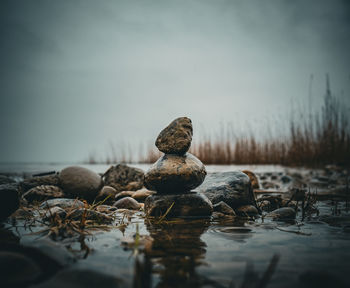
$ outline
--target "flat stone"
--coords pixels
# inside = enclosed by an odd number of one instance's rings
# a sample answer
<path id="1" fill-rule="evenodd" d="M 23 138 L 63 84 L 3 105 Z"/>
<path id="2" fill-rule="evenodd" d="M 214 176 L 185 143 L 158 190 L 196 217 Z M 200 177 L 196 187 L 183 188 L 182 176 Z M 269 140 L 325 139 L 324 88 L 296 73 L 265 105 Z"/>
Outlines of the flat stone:
<path id="1" fill-rule="evenodd" d="M 156 140 L 155 144 L 158 149 L 162 152 L 169 154 L 175 154 L 182 155 L 188 151 L 190 147 L 192 139 L 193 132 L 192 123 L 190 119 L 186 117 L 180 117 L 171 122 L 167 127 L 162 130 Z"/>
<path id="2" fill-rule="evenodd" d="M 213 211 L 213 207 L 212 204 L 206 196 L 202 194 L 194 192 L 190 192 L 186 194 L 155 195 L 149 196 L 145 201 L 144 209 L 146 214 L 150 216 L 160 216 L 164 215 L 171 205 L 173 205 L 169 212 L 168 211 L 167 217 L 210 217 Z"/>
<path id="3" fill-rule="evenodd" d="M 135 191 L 141 189 L 143 186 L 144 171 L 140 169 L 136 168 L 123 164 L 119 164 L 110 167 L 104 174 L 103 178 L 105 185 L 111 186 L 118 192 L 124 191 L 131 190 Z"/>
<path id="4" fill-rule="evenodd" d="M 122 209 L 139 210 L 141 206 L 140 205 L 136 200 L 130 197 L 126 197 L 116 201 L 113 205 L 113 206 L 119 209 Z"/>
<path id="5" fill-rule="evenodd" d="M 146 198 L 156 193 L 153 191 L 151 191 L 145 188 L 142 189 L 138 190 L 133 193 L 131 197 L 140 202 L 144 202 Z"/>
<path id="6" fill-rule="evenodd" d="M 284 220 L 295 219 L 296 215 L 296 210 L 290 207 L 284 207 L 275 210 L 269 213 L 264 217 L 268 218 L 272 218 L 274 220 Z"/>
<path id="7" fill-rule="evenodd" d="M 232 215 L 232 216 L 236 215 L 235 211 L 228 205 L 225 202 L 221 201 L 220 202 L 213 205 L 213 209 L 215 212 L 219 212 L 225 215 Z"/>
<path id="8" fill-rule="evenodd" d="M 23 193 L 35 187 L 42 185 L 50 185 L 59 186 L 59 176 L 56 174 L 51 174 L 53 175 L 38 176 L 24 179 L 20 184 L 21 189 L 22 193 Z"/>
<path id="9" fill-rule="evenodd" d="M 40 267 L 31 259 L 24 255 L 16 252 L 4 251 L 0 251 L 0 274 L 1 280 L 3 287 L 16 287 L 20 285 L 31 284 L 36 280 L 42 275 L 42 271 Z"/>
<path id="10" fill-rule="evenodd" d="M 258 210 L 255 206 L 251 205 L 243 205 L 235 210 L 236 214 L 242 216 L 246 216 L 255 217 L 259 215 L 259 211 Z"/>
<path id="11" fill-rule="evenodd" d="M 117 201 L 123 198 L 128 197 L 132 197 L 135 192 L 133 191 L 123 191 L 119 193 L 115 196 L 115 201 Z"/>
<path id="12" fill-rule="evenodd" d="M 38 201 L 43 201 L 54 198 L 62 198 L 65 196 L 62 190 L 62 189 L 57 186 L 49 185 L 42 185 L 31 188 L 21 196 L 29 202 Z"/>
<path id="13" fill-rule="evenodd" d="M 250 181 L 249 177 L 241 171 L 232 171 L 230 172 L 220 172 L 212 173 L 208 174 L 203 183 L 195 191 L 201 192 L 208 197 L 210 201 L 214 204 L 218 203 L 222 201 L 229 205 L 229 206 L 235 210 L 237 208 L 244 205 L 251 205 L 256 206 L 255 200 Z"/>
<path id="14" fill-rule="evenodd" d="M 96 198 L 96 201 L 106 201 L 103 203 L 113 203 L 116 193 L 117 195 L 117 190 L 114 188 L 110 186 L 103 186 L 103 187 L 98 194 Z"/>
<path id="15" fill-rule="evenodd" d="M 18 209 L 19 205 L 18 186 L 18 185 L 14 183 L 15 184 L 4 184 L 0 185 L 0 195 L 1 199 L 0 204 L 0 221 L 5 219 Z"/>
<path id="16" fill-rule="evenodd" d="M 82 201 L 75 199 L 61 198 L 57 198 L 55 199 L 51 199 L 44 202 L 40 205 L 41 210 L 42 209 L 45 209 L 57 206 L 58 207 L 65 209 L 67 209 L 72 208 L 70 209 L 84 208 L 84 204 Z"/>
<path id="17" fill-rule="evenodd" d="M 96 173 L 88 169 L 82 167 L 76 166 L 71 166 L 62 170 L 59 175 L 60 181 L 60 185 L 65 193 L 66 194 L 73 198 L 77 197 L 82 198 L 88 200 L 93 200 L 97 195 L 102 185 L 102 180 L 100 176 Z"/>
<path id="18" fill-rule="evenodd" d="M 186 192 L 197 187 L 203 182 L 206 175 L 205 167 L 201 161 L 190 153 L 187 153 L 183 156 L 171 154 L 166 154 L 159 158 L 156 163 L 153 164 L 145 174 L 145 185 L 149 190 L 153 190 L 162 194 Z"/>

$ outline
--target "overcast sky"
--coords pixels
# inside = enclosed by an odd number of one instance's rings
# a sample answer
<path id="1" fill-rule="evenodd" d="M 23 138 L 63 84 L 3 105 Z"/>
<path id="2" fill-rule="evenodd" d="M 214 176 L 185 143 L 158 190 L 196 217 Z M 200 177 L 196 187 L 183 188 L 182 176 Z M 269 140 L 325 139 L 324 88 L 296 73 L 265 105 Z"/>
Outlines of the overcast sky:
<path id="1" fill-rule="evenodd" d="M 310 73 L 314 75 L 312 90 L 312 105 L 316 110 L 325 92 L 325 74 L 329 72 L 333 92 L 349 104 L 350 88 L 350 1 L 321 0 L 279 1 L 226 1 L 222 0 L 146 1 L 80 1 L 0 0 L 0 126 L 1 130 L 0 162 L 43 162 L 50 161 L 65 162 L 85 160 L 91 151 L 103 157 L 109 149 L 109 143 L 131 143 L 137 148 L 140 142 L 147 144 L 154 140 L 161 129 L 176 117 L 187 116 L 193 119 L 195 138 L 205 131 L 216 131 L 221 123 L 231 123 L 236 130 L 249 129 L 262 132 L 268 124 L 282 130 L 281 119 L 287 119 L 291 112 L 291 103 L 302 106 L 308 103 Z"/>

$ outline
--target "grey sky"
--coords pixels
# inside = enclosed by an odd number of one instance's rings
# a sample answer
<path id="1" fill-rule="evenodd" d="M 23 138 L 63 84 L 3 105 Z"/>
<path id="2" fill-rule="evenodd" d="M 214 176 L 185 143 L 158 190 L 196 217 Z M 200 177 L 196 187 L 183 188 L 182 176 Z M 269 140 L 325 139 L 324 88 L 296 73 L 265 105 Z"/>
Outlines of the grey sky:
<path id="1" fill-rule="evenodd" d="M 154 140 L 158 132 L 174 118 L 187 115 L 194 121 L 195 137 L 199 137 L 204 126 L 206 131 L 216 131 L 220 123 L 232 123 L 238 132 L 248 126 L 255 131 L 263 131 L 267 122 L 281 130 L 280 120 L 287 119 L 291 111 L 291 101 L 301 106 L 307 102 L 310 73 L 314 74 L 313 91 L 313 105 L 316 109 L 324 93 L 324 75 L 330 73 L 333 91 L 349 104 L 350 80 L 350 2 L 337 0 L 293 1 L 226 1 L 222 0 L 202 1 L 72 1 L 29 1 L 0 1 L 0 126 L 1 130 L 0 162 L 37 161 L 83 161 L 91 151 L 103 157 L 109 149 L 109 143 L 131 143 L 136 147 L 142 142 L 147 144 Z"/>

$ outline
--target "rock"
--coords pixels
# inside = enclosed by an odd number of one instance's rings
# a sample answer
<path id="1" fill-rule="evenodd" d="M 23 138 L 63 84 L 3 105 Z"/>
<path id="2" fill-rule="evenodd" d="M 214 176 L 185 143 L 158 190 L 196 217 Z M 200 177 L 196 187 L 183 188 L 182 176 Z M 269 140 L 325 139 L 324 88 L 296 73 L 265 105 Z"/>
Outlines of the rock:
<path id="1" fill-rule="evenodd" d="M 113 203 L 115 196 L 117 193 L 116 189 L 110 186 L 103 186 L 103 187 L 98 194 L 96 198 L 96 201 L 104 201 L 104 203 Z"/>
<path id="2" fill-rule="evenodd" d="M 167 216 L 172 217 L 210 217 L 213 211 L 213 207 L 212 204 L 206 196 L 200 193 L 190 192 L 186 194 L 154 195 L 150 196 L 145 200 L 145 204 L 144 209 L 146 214 L 150 216 L 160 216 L 164 215 L 171 205 L 173 205 L 169 212 L 168 212 Z"/>
<path id="3" fill-rule="evenodd" d="M 163 194 L 170 193 L 177 193 L 189 191 L 200 185 L 203 182 L 206 175 L 206 171 L 202 162 L 190 153 L 187 153 L 183 156 L 171 154 L 165 154 L 154 163 L 145 174 L 145 187 Z"/>
<path id="4" fill-rule="evenodd" d="M 259 189 L 259 182 L 257 177 L 252 171 L 246 170 L 241 171 L 246 174 L 250 179 L 252 186 L 253 189 Z"/>
<path id="5" fill-rule="evenodd" d="M 189 149 L 191 144 L 193 132 L 192 123 L 190 119 L 186 117 L 180 117 L 171 122 L 167 127 L 162 130 L 156 140 L 155 144 L 158 149 L 162 152 L 169 154 L 173 154 L 182 155 L 186 153 Z"/>
<path id="6" fill-rule="evenodd" d="M 0 185 L 7 184 L 13 184 L 17 182 L 13 179 L 5 175 L 0 175 Z"/>
<path id="7" fill-rule="evenodd" d="M 128 197 L 132 197 L 135 192 L 136 191 L 123 191 L 119 193 L 115 196 L 115 201 L 117 201 L 123 198 Z"/>
<path id="8" fill-rule="evenodd" d="M 208 197 L 210 201 L 214 204 L 218 203 L 222 201 L 229 205 L 229 206 L 235 210 L 237 208 L 244 205 L 251 205 L 256 206 L 254 195 L 251 186 L 250 180 L 248 176 L 242 172 L 238 171 L 233 171 L 229 172 L 220 172 L 212 173 L 208 174 L 202 185 L 198 187 L 195 191 L 201 192 Z"/>
<path id="9" fill-rule="evenodd" d="M 153 191 L 151 191 L 145 188 L 138 190 L 133 193 L 131 197 L 133 198 L 139 202 L 144 202 L 147 197 L 152 195 L 156 193 Z"/>
<path id="10" fill-rule="evenodd" d="M 82 201 L 75 199 L 59 198 L 55 198 L 57 199 L 51 199 L 44 202 L 43 202 L 40 206 L 41 209 L 45 209 L 57 206 L 58 207 L 65 209 L 71 209 L 84 208 L 84 204 Z"/>
<path id="11" fill-rule="evenodd" d="M 140 205 L 136 200 L 130 197 L 126 197 L 116 201 L 113 205 L 113 206 L 119 209 L 122 209 L 139 210 L 141 206 Z"/>
<path id="12" fill-rule="evenodd" d="M 22 193 L 23 193 L 37 186 L 44 185 L 48 185 L 59 186 L 59 178 L 57 174 L 51 174 L 53 175 L 39 176 L 33 177 L 25 179 L 20 183 L 20 185 Z"/>
<path id="13" fill-rule="evenodd" d="M 117 209 L 116 207 L 107 205 L 100 205 L 96 207 L 96 210 L 99 212 L 106 214 L 110 214 L 114 213 Z"/>
<path id="14" fill-rule="evenodd" d="M 262 187 L 265 189 L 271 189 L 278 188 L 278 185 L 272 182 L 265 181 L 261 183 Z"/>
<path id="15" fill-rule="evenodd" d="M 124 191 L 131 190 L 135 191 L 141 189 L 143 186 L 144 171 L 136 168 L 130 167 L 124 164 L 119 164 L 115 166 L 111 166 L 104 174 L 103 177 L 105 185 L 111 186 L 118 192 Z"/>
<path id="16" fill-rule="evenodd" d="M 289 207 L 284 207 L 275 210 L 269 213 L 264 217 L 268 218 L 272 218 L 274 220 L 286 220 L 295 219 L 296 215 L 296 211 L 293 208 Z"/>
<path id="17" fill-rule="evenodd" d="M 0 205 L 0 221 L 4 220 L 5 219 L 18 209 L 19 205 L 18 186 L 17 184 L 4 184 L 0 185 L 0 198 L 1 196 Z"/>
<path id="18" fill-rule="evenodd" d="M 75 198 L 76 197 L 80 197 L 87 200 L 92 200 L 96 197 L 99 190 L 102 185 L 102 180 L 100 176 L 96 173 L 92 171 L 82 167 L 75 166 L 71 166 L 62 170 L 60 174 L 59 173 L 60 184 L 64 192 L 71 197 Z"/>
<path id="19" fill-rule="evenodd" d="M 223 213 L 221 214 L 227 215 L 231 215 L 235 216 L 236 214 L 234 210 L 228 205 L 225 202 L 221 201 L 220 202 L 213 205 L 213 211 Z"/>
<path id="20" fill-rule="evenodd" d="M 260 214 L 259 213 L 256 207 L 252 205 L 245 205 L 236 209 L 235 211 L 237 215 L 242 216 L 256 217 Z"/>
<path id="21" fill-rule="evenodd" d="M 61 287 L 70 288 L 84 288 L 88 287 L 95 288 L 109 288 L 111 287 L 116 288 L 121 286 L 121 280 L 113 275 L 113 276 L 90 269 L 87 268 L 73 267 L 61 271 L 47 281 L 31 287 L 34 288 L 63 288 Z"/>
<path id="22" fill-rule="evenodd" d="M 38 201 L 42 201 L 54 198 L 63 198 L 64 196 L 62 189 L 56 186 L 50 185 L 42 185 L 32 188 L 23 194 L 22 197 L 28 201 L 29 202 Z"/>
<path id="23" fill-rule="evenodd" d="M 67 212 L 63 209 L 59 207 L 56 206 L 51 208 L 46 211 L 45 212 L 43 216 L 43 220 L 47 221 L 58 216 L 61 218 L 65 218 L 67 214 Z"/>
<path id="24" fill-rule="evenodd" d="M 16 287 L 21 285 L 30 284 L 36 280 L 42 275 L 42 271 L 40 267 L 31 259 L 24 255 L 16 252 L 6 251 L 0 251 L 0 276 L 3 287 Z"/>

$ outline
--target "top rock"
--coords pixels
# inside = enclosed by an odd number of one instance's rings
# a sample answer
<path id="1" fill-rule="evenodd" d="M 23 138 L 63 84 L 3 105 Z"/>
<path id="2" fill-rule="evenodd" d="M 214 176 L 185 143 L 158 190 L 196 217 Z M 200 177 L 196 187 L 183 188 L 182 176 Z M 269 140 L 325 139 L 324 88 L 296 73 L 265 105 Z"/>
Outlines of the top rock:
<path id="1" fill-rule="evenodd" d="M 168 126 L 161 131 L 156 140 L 155 144 L 160 151 L 169 154 L 173 154 L 182 155 L 186 153 L 189 149 L 191 144 L 193 132 L 192 123 L 190 119 L 186 117 L 180 117 L 171 122 Z"/>

